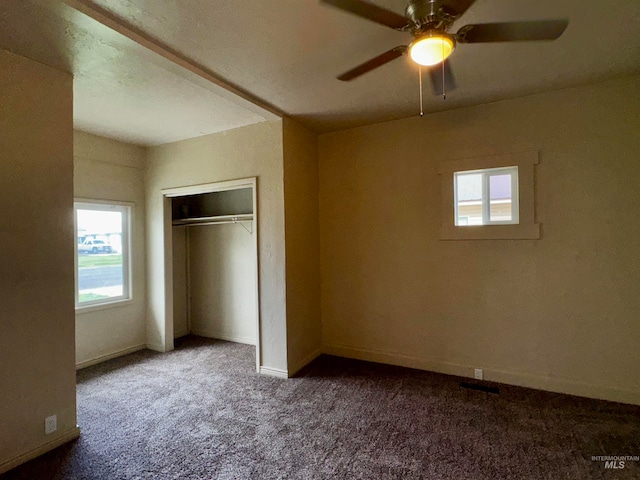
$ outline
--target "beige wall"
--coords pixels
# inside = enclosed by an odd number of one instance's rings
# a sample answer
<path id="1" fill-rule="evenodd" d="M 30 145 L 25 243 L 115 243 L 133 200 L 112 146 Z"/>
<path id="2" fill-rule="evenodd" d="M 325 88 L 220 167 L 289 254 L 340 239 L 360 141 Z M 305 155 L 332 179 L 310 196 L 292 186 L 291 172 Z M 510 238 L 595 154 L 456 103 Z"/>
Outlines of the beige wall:
<path id="1" fill-rule="evenodd" d="M 77 435 L 74 363 L 73 171 L 72 76 L 0 50 L 0 161 L 2 166 L 0 197 L 3 213 L 0 217 L 0 247 L 3 255 L 0 264 L 0 422 L 0 472 Z M 44 418 L 55 413 L 58 418 L 57 432 L 44 436 Z"/>
<path id="2" fill-rule="evenodd" d="M 191 332 L 196 335 L 249 344 L 256 344 L 256 322 L 255 317 L 257 297 L 255 277 L 256 273 L 254 239 L 251 234 L 239 224 L 221 224 L 217 225 L 191 227 L 188 232 L 189 250 L 189 305 Z M 248 229 L 251 224 L 245 223 Z"/>
<path id="3" fill-rule="evenodd" d="M 287 374 L 286 334 L 285 269 L 282 121 L 274 121 L 257 124 L 226 132 L 174 143 L 148 149 L 146 177 L 147 219 L 147 259 L 148 287 L 147 342 L 161 349 L 170 347 L 173 337 L 173 322 L 165 313 L 172 310 L 172 291 L 166 291 L 165 274 L 170 277 L 172 268 L 171 259 L 165 257 L 164 241 L 172 232 L 164 232 L 162 188 L 180 187 L 257 176 L 258 216 L 259 285 L 262 357 L 261 364 L 279 374 Z"/>
<path id="4" fill-rule="evenodd" d="M 485 379 L 640 404 L 640 297 L 637 292 L 640 281 L 640 195 L 638 190 L 640 138 L 640 76 L 560 91 L 323 135 L 320 139 L 320 207 L 323 341 L 330 353 L 470 376 L 474 367 L 484 368 Z M 438 161 L 520 151 L 539 150 L 541 163 L 536 167 L 536 211 L 543 228 L 541 240 L 439 241 L 440 195 L 436 169 Z"/>
<path id="5" fill-rule="evenodd" d="M 132 203 L 132 301 L 101 309 L 79 310 L 76 315 L 76 364 L 87 365 L 113 355 L 144 347 L 146 342 L 145 315 L 146 296 L 144 232 L 144 213 L 145 209 L 144 184 L 145 148 L 124 143 L 79 131 L 74 131 L 74 194 L 76 198 L 95 200 L 123 201 Z"/>
<path id="6" fill-rule="evenodd" d="M 286 265 L 287 339 L 289 375 L 293 374 L 321 352 L 320 292 L 319 235 L 318 179 L 318 136 L 287 117 L 283 121 L 285 222 L 286 254 Z"/>
<path id="7" fill-rule="evenodd" d="M 181 337 L 190 333 L 190 327 L 188 319 L 188 310 L 189 306 L 188 295 L 188 268 L 187 245 L 187 227 L 172 227 L 172 241 L 173 269 L 172 273 L 173 283 L 173 334 L 174 338 Z"/>

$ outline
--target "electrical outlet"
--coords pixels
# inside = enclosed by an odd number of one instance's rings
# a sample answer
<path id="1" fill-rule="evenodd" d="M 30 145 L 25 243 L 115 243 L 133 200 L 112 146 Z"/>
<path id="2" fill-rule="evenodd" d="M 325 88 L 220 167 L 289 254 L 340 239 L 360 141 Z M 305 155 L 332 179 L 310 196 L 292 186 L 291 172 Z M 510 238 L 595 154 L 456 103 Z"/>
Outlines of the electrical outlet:
<path id="1" fill-rule="evenodd" d="M 53 415 L 46 418 L 45 419 L 45 434 L 50 434 L 56 431 L 57 429 L 57 415 Z"/>
<path id="2" fill-rule="evenodd" d="M 474 378 L 477 380 L 483 380 L 483 369 L 480 369 L 476 368 L 475 370 L 474 368 Z"/>

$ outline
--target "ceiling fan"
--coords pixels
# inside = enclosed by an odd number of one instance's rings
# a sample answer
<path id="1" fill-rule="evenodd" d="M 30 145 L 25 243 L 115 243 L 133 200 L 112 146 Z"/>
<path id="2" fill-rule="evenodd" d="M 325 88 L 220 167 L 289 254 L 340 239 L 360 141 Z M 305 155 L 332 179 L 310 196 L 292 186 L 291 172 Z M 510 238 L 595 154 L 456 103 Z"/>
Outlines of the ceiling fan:
<path id="1" fill-rule="evenodd" d="M 397 46 L 338 76 L 339 80 L 350 81 L 383 65 L 407 53 L 414 62 L 422 66 L 431 66 L 442 64 L 442 85 L 439 85 L 440 76 L 435 69 L 430 70 L 430 77 L 434 91 L 442 90 L 445 86 L 450 90 L 456 87 L 450 67 L 446 61 L 458 44 L 472 43 L 554 40 L 560 37 L 568 25 L 568 20 L 530 21 L 498 23 L 472 24 L 463 26 L 455 33 L 449 33 L 453 25 L 471 6 L 476 0 L 409 0 L 404 16 L 362 0 L 321 0 L 321 2 L 358 16 L 397 30 L 410 33 L 415 39 L 408 45 Z"/>

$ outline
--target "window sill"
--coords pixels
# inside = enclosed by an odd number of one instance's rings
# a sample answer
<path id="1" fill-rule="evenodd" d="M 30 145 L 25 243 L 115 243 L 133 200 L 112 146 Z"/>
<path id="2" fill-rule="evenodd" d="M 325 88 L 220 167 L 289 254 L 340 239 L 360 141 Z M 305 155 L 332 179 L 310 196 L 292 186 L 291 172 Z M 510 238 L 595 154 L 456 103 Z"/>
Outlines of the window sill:
<path id="1" fill-rule="evenodd" d="M 473 226 L 461 226 L 443 225 L 440 229 L 440 240 L 493 240 L 506 239 L 510 240 L 519 239 L 540 239 L 540 224 L 518 224 L 516 225 L 495 225 Z"/>
<path id="2" fill-rule="evenodd" d="M 117 300 L 112 301 L 112 302 L 96 304 L 92 305 L 80 306 L 75 307 L 75 311 L 76 315 L 88 314 L 93 312 L 103 310 L 128 306 L 134 303 L 134 300 L 130 298 L 127 299 Z"/>

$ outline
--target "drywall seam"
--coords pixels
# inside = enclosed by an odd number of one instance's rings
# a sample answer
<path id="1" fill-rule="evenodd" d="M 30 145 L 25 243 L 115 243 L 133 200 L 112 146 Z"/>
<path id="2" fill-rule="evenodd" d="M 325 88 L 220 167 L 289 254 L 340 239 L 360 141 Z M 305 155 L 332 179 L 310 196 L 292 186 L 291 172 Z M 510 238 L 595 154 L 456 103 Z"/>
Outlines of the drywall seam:
<path id="1" fill-rule="evenodd" d="M 80 428 L 75 427 L 55 439 L 27 452 L 9 459 L 0 465 L 0 475 L 20 465 L 60 446 L 79 437 L 80 435 Z"/>
<path id="2" fill-rule="evenodd" d="M 624 390 L 608 387 L 589 384 L 556 377 L 549 377 L 523 372 L 494 369 L 483 367 L 484 373 L 484 380 L 547 391 L 636 405 L 640 405 L 640 391 Z M 334 344 L 324 344 L 323 353 L 336 356 L 381 363 L 417 369 L 450 375 L 473 378 L 473 367 L 464 365 L 377 350 L 371 350 L 350 346 Z"/>
<path id="3" fill-rule="evenodd" d="M 76 364 L 76 370 L 78 370 L 94 365 L 98 364 L 111 359 L 119 357 L 142 350 L 146 348 L 146 344 L 140 344 L 125 349 L 119 350 L 115 352 L 90 359 Z"/>

